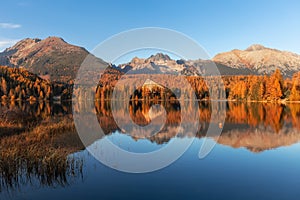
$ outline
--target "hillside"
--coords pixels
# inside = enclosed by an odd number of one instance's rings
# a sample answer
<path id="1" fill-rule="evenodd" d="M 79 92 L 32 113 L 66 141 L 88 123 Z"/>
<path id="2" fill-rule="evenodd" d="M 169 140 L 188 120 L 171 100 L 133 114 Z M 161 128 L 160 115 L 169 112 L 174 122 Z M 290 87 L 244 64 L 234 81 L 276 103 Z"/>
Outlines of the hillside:
<path id="1" fill-rule="evenodd" d="M 36 75 L 27 71 L 28 70 L 22 69 L 12 68 L 4 66 L 0 66 L 0 96 L 2 101 L 11 100 L 29 100 L 34 101 L 38 99 L 41 100 L 48 100 L 52 99 L 53 95 L 53 87 L 48 81 L 44 80 Z"/>
<path id="2" fill-rule="evenodd" d="M 28 38 L 20 41 L 13 46 L 3 51 L 0 55 L 0 65 L 3 65 L 20 68 L 24 68 L 35 74 L 36 74 L 45 79 L 49 79 L 52 81 L 63 82 L 67 82 L 75 78 L 78 69 L 85 58 L 89 53 L 88 51 L 81 47 L 76 46 L 66 43 L 62 38 L 54 37 L 49 37 L 43 40 L 39 39 L 30 39 Z"/>
<path id="3" fill-rule="evenodd" d="M 237 69 L 248 69 L 256 73 L 261 74 L 269 74 L 273 73 L 278 68 L 284 76 L 291 77 L 293 73 L 300 71 L 300 55 L 291 52 L 268 48 L 261 45 L 253 45 L 244 50 L 238 50 L 236 49 L 231 51 L 218 54 L 212 59 L 214 62 L 218 63 Z"/>

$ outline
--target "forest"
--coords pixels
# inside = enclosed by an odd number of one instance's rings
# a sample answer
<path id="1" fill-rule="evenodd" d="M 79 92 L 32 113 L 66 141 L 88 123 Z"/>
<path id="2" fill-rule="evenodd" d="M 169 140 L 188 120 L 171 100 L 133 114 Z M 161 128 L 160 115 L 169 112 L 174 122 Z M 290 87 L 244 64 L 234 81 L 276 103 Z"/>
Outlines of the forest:
<path id="1" fill-rule="evenodd" d="M 197 100 L 209 100 L 210 98 L 211 90 L 218 94 L 217 98 L 220 100 L 223 99 L 239 101 L 257 101 L 272 102 L 295 101 L 300 101 L 300 72 L 294 74 L 293 78 L 288 78 L 284 79 L 280 71 L 276 70 L 272 75 L 248 75 L 222 76 L 222 83 L 218 77 L 210 76 L 211 77 L 190 76 L 186 76 L 186 79 L 193 89 L 188 91 L 188 88 L 184 86 L 185 82 L 179 76 L 165 75 L 152 75 L 152 77 L 148 75 L 126 75 L 121 85 L 115 88 L 117 81 L 111 82 L 100 81 L 96 89 L 95 98 L 99 100 L 107 99 L 111 99 L 114 90 L 122 90 L 118 92 L 122 96 L 116 96 L 121 99 L 128 97 L 132 100 L 141 100 L 145 101 L 154 100 L 170 100 L 177 98 L 189 99 L 193 96 L 189 93 L 194 92 L 196 96 Z M 147 79 L 140 76 L 147 76 L 147 78 L 155 78 L 160 83 L 153 85 L 137 83 L 138 80 L 136 76 L 143 80 Z M 139 87 L 129 88 L 132 86 L 126 86 L 126 82 L 129 85 L 140 85 Z M 181 85 L 181 88 L 171 88 L 175 85 Z M 221 94 L 223 90 L 226 94 Z M 166 85 L 172 87 L 163 87 Z M 223 86 L 224 90 L 221 89 Z M 209 83 L 209 88 L 207 83 Z"/>
<path id="2" fill-rule="evenodd" d="M 222 84 L 219 77 L 211 76 L 206 77 L 196 76 L 186 76 L 183 80 L 182 76 L 169 75 L 141 74 L 124 75 L 111 69 L 102 75 L 96 87 L 76 86 L 73 94 L 73 89 L 74 83 L 69 83 L 51 82 L 42 78 L 23 69 L 0 66 L 0 95 L 1 101 L 14 101 L 19 100 L 36 101 L 69 100 L 73 98 L 81 101 L 85 99 L 89 99 L 93 98 L 101 101 L 113 98 L 149 101 L 154 101 L 171 100 L 176 98 L 191 99 L 194 92 L 197 100 L 209 100 L 211 92 L 217 93 L 217 100 L 250 101 L 279 102 L 288 101 L 300 101 L 300 72 L 295 73 L 293 77 L 284 79 L 280 71 L 276 70 L 272 75 L 248 75 L 222 76 Z M 151 79 L 156 80 L 150 84 L 146 84 L 142 82 L 137 81 L 142 80 Z M 192 90 L 187 88 L 187 82 L 191 86 Z M 120 96 L 112 96 L 114 91 Z"/>
<path id="3" fill-rule="evenodd" d="M 45 80 L 34 74 L 24 69 L 2 66 L 0 66 L 0 97 L 1 101 L 10 101 L 21 100 L 34 101 L 55 100 L 56 98 L 63 99 L 70 99 L 71 89 L 72 87 L 68 84 L 56 82 L 54 84 L 47 80 Z"/>

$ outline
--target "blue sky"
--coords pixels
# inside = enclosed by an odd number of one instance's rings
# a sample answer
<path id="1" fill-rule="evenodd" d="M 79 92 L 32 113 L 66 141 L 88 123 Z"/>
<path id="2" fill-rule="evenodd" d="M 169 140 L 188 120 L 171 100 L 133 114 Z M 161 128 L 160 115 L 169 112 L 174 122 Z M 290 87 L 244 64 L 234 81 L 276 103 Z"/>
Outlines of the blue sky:
<path id="1" fill-rule="evenodd" d="M 64 38 L 67 42 L 81 46 L 91 50 L 100 42 L 113 35 L 132 28 L 151 27 L 160 27 L 172 29 L 183 33 L 194 39 L 206 49 L 212 57 L 217 53 L 227 51 L 235 48 L 244 49 L 250 45 L 256 43 L 275 48 L 292 51 L 300 54 L 300 1 L 270 1 L 264 0 L 234 1 L 230 0 L 218 1 L 209 0 L 197 1 L 165 1 L 161 0 L 135 1 L 131 0 L 125 1 L 55 1 L 10 0 L 1 2 L 0 13 L 0 49 L 7 47 L 17 40 L 25 38 L 44 38 L 50 36 L 58 36 Z"/>

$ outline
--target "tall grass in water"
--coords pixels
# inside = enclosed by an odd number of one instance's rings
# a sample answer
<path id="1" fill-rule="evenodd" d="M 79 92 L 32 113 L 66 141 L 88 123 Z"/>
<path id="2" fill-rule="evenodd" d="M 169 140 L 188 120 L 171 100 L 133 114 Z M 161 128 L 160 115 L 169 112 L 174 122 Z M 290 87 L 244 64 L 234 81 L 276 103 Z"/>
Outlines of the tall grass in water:
<path id="1" fill-rule="evenodd" d="M 38 126 L 30 128 L 19 134 L 17 134 L 0 138 L 0 190 L 17 188 L 21 185 L 28 184 L 28 183 L 51 186 L 62 185 L 67 185 L 70 178 L 82 175 L 82 167 L 83 163 L 81 159 L 74 156 L 67 156 L 70 154 L 83 148 L 75 130 L 74 124 L 71 118 L 64 117 L 63 119 L 50 120 L 39 124 Z"/>

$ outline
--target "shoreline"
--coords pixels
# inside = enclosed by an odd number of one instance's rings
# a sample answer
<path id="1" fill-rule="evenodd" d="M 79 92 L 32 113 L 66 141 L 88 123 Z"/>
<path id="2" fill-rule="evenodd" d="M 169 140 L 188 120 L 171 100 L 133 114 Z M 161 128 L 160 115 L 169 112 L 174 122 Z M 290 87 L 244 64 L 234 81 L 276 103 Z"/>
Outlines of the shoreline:
<path id="1" fill-rule="evenodd" d="M 260 101 L 248 100 L 241 100 L 225 99 L 221 100 L 211 99 L 213 100 L 207 99 L 198 99 L 194 100 L 190 99 L 181 99 L 175 100 L 177 99 L 171 100 L 158 100 L 152 99 L 148 100 L 140 99 L 134 99 L 132 100 L 128 100 L 131 102 L 136 102 L 134 101 L 141 102 L 161 102 L 188 101 L 208 102 L 210 101 L 215 102 L 229 102 L 248 103 L 270 103 L 285 104 L 296 103 L 300 103 L 300 101 L 293 101 L 282 99 L 284 100 L 274 101 L 268 101 L 264 100 Z M 57 104 L 64 103 L 70 103 L 74 101 L 74 100 L 70 99 L 63 100 L 59 101 L 55 100 L 38 100 L 34 101 L 24 100 L 8 100 L 4 101 L 0 99 L 0 103 L 9 103 L 13 102 L 15 103 L 19 102 L 26 103 L 37 103 L 41 102 L 46 103 L 53 103 Z M 117 101 L 126 101 L 126 99 L 94 99 L 96 100 L 92 100 L 92 101 L 97 102 Z M 76 102 L 85 102 L 83 101 L 75 100 Z M 91 101 L 89 98 L 87 101 Z"/>

